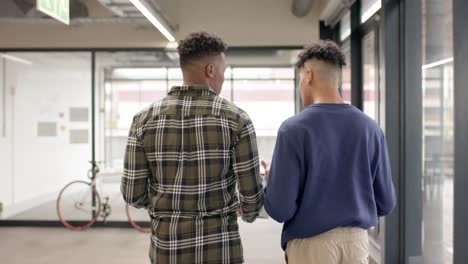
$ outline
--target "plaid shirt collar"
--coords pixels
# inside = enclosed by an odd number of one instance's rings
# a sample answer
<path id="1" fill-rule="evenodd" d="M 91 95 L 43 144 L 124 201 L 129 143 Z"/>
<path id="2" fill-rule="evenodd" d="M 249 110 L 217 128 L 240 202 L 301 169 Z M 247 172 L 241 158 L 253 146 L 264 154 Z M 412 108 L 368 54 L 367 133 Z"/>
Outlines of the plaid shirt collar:
<path id="1" fill-rule="evenodd" d="M 203 96 L 212 95 L 210 94 L 216 95 L 215 91 L 210 87 L 206 85 L 186 85 L 182 86 L 173 86 L 170 90 L 168 94 L 168 95 L 173 96 L 181 96 L 179 95 L 188 96 Z"/>

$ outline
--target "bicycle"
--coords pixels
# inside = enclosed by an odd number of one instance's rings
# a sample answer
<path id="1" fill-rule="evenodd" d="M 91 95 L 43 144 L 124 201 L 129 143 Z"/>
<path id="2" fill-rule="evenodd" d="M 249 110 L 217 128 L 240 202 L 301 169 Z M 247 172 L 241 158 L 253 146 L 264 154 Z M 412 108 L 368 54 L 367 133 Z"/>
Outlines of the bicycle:
<path id="1" fill-rule="evenodd" d="M 73 181 L 64 186 L 58 196 L 56 205 L 57 213 L 61 223 L 70 230 L 79 231 L 84 230 L 92 226 L 97 221 L 99 217 L 103 218 L 104 224 L 112 211 L 109 201 L 109 196 L 106 196 L 101 200 L 102 189 L 100 188 L 99 174 L 100 170 L 96 162 L 91 161 L 91 168 L 88 173 L 89 182 L 80 180 Z M 150 233 L 152 228 L 143 226 L 132 217 L 132 210 L 130 205 L 126 204 L 126 212 L 128 220 L 132 226 L 141 232 Z"/>

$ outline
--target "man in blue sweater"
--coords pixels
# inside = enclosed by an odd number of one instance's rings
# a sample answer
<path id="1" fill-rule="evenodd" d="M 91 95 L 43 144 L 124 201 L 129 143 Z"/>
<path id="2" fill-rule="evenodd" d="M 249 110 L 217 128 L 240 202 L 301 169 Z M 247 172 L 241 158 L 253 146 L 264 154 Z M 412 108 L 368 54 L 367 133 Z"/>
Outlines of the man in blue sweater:
<path id="1" fill-rule="evenodd" d="M 278 222 L 284 222 L 281 243 L 290 264 L 314 263 L 327 264 L 341 264 L 368 263 L 368 239 L 367 230 L 378 223 L 378 217 L 388 215 L 395 206 L 395 193 L 384 134 L 376 122 L 356 108 L 343 102 L 338 90 L 340 83 L 342 66 L 345 65 L 345 58 L 339 47 L 332 41 L 322 41 L 303 50 L 296 65 L 300 72 L 300 91 L 305 110 L 283 122 L 279 130 L 270 170 L 266 169 L 266 162 L 262 163 L 266 170 L 265 208 L 270 216 Z"/>

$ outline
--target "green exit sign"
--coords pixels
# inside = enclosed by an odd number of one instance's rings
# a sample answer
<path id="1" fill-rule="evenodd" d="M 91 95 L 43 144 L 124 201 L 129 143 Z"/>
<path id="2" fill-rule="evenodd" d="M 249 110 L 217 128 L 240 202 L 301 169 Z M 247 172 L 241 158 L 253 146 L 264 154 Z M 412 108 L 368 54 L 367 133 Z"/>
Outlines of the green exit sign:
<path id="1" fill-rule="evenodd" d="M 68 25 L 69 25 L 70 18 L 69 13 L 69 0 L 37 0 L 37 9 L 42 12 Z"/>

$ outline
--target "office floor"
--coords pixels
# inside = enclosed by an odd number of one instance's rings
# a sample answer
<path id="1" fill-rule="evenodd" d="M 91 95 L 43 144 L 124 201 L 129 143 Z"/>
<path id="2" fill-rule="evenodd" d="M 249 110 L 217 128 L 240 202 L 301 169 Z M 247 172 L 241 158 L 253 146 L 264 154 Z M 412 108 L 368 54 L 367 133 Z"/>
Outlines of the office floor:
<path id="1" fill-rule="evenodd" d="M 124 264 L 133 263 L 131 264 L 149 263 L 148 256 L 149 239 L 148 235 L 129 228 L 93 228 L 82 232 L 70 231 L 64 228 L 31 228 L 17 227 L 11 228 L 1 227 L 0 232 L 0 263 L 11 264 L 24 264 L 28 263 L 41 264 L 79 264 L 85 263 L 89 264 L 100 263 Z M 245 259 L 246 263 L 263 264 L 275 264 L 284 263 L 284 256 L 279 244 L 281 225 L 270 220 L 260 219 L 253 224 L 240 223 L 241 234 L 243 242 Z"/>
<path id="2" fill-rule="evenodd" d="M 33 263 L 37 264 L 74 263 L 117 263 L 148 263 L 148 253 L 149 239 L 147 235 L 128 228 L 95 228 L 82 232 L 72 232 L 62 228 L 0 228 L 0 264 L 14 264 Z M 425 243 L 424 253 L 426 258 L 436 260 L 434 263 L 453 263 L 453 253 L 453 197 L 453 180 L 446 180 L 442 191 L 425 193 L 444 195 L 443 197 L 435 196 L 425 196 L 423 211 L 425 220 L 424 231 L 427 241 L 436 240 L 444 243 Z M 281 225 L 267 219 L 258 219 L 253 225 L 240 222 L 246 263 L 262 264 L 266 263 L 270 264 L 284 263 L 284 256 L 279 244 L 281 229 Z M 53 199 L 7 218 L 10 220 L 58 220 L 56 209 L 56 201 Z M 115 183 L 106 183 L 104 191 L 106 196 L 111 198 L 109 202 L 113 211 L 107 220 L 114 221 L 127 221 L 124 203 L 120 197 L 119 184 Z M 134 219 L 141 220 L 148 220 L 147 214 L 143 210 L 143 214 L 133 214 Z"/>

